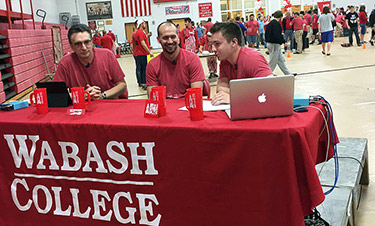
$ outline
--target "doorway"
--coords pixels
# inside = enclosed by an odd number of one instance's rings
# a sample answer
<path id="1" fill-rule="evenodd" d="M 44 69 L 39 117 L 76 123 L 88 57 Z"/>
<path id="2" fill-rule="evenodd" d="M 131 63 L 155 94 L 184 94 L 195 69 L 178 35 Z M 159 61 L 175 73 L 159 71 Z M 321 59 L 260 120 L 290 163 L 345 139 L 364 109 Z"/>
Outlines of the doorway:
<path id="1" fill-rule="evenodd" d="M 132 40 L 132 35 L 135 30 L 136 32 L 136 28 L 135 23 L 125 23 L 125 35 L 127 42 L 131 42 Z M 147 21 L 145 21 L 146 23 L 146 28 L 145 33 L 148 34 L 149 32 L 149 25 Z M 149 42 L 150 44 L 150 39 Z"/>

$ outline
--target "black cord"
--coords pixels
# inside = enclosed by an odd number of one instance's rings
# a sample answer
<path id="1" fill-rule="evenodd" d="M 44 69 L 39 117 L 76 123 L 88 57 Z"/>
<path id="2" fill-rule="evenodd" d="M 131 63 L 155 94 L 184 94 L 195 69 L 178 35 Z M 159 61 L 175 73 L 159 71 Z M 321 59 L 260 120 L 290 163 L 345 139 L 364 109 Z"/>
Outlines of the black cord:
<path id="1" fill-rule="evenodd" d="M 353 157 L 345 156 L 341 157 L 343 156 L 339 156 L 338 158 L 347 159 L 352 159 L 358 162 L 360 165 L 362 169 L 363 172 L 364 168 L 364 167 L 360 160 L 357 159 Z"/>

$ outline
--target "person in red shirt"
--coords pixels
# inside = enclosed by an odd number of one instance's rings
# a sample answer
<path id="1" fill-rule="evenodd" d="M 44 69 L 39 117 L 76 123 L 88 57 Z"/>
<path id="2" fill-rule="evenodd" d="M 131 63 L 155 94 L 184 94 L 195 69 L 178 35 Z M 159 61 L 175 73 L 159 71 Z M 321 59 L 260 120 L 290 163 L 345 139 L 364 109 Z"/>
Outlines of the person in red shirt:
<path id="1" fill-rule="evenodd" d="M 203 68 L 198 55 L 189 51 L 179 48 L 178 44 L 179 40 L 176 27 L 172 22 L 162 22 L 157 29 L 158 35 L 157 39 L 161 46 L 162 46 L 163 52 L 149 62 L 146 72 L 148 91 L 150 93 L 152 86 L 166 86 L 166 94 L 167 98 L 180 98 L 184 96 L 186 92 L 186 89 L 198 87 L 203 89 L 203 82 L 205 79 Z"/>
<path id="2" fill-rule="evenodd" d="M 289 49 L 291 51 L 293 51 L 295 49 L 294 42 L 294 35 L 293 26 L 291 25 L 291 21 L 295 18 L 293 17 L 292 17 L 290 12 L 287 12 L 285 18 L 282 19 L 282 23 L 281 25 L 284 32 L 285 40 L 284 49 L 285 51 L 288 50 L 288 42 L 290 42 Z"/>
<path id="3" fill-rule="evenodd" d="M 294 18 L 291 22 L 290 24 L 294 26 L 294 37 L 296 41 L 297 45 L 296 52 L 293 53 L 297 54 L 301 54 L 302 52 L 303 43 L 302 39 L 303 31 L 303 21 L 298 12 L 295 12 L 294 14 Z"/>
<path id="4" fill-rule="evenodd" d="M 367 29 L 366 25 L 368 20 L 368 17 L 366 11 L 366 7 L 365 5 L 361 5 L 360 7 L 359 14 L 359 24 L 361 29 L 360 32 L 360 38 L 361 44 L 365 43 L 364 40 L 364 36 L 366 33 L 366 29 Z"/>
<path id="5" fill-rule="evenodd" d="M 308 36 L 309 32 L 307 31 L 309 31 L 308 22 L 304 18 L 303 14 L 300 14 L 302 20 L 303 18 L 303 36 L 302 34 L 303 48 L 301 49 L 305 50 L 303 49 L 309 48 L 309 40 Z"/>
<path id="6" fill-rule="evenodd" d="M 309 39 L 309 35 L 311 32 L 312 21 L 313 19 L 311 13 L 312 15 L 312 11 L 310 9 L 306 14 L 305 12 L 303 19 L 306 20 L 306 23 L 308 35 L 307 39 Z"/>
<path id="7" fill-rule="evenodd" d="M 198 53 L 199 49 L 199 40 L 197 32 L 192 26 L 190 18 L 186 18 L 184 19 L 185 23 L 185 28 L 181 30 L 180 34 L 180 38 L 181 48 L 186 49 L 186 50 L 191 52 Z"/>
<path id="8" fill-rule="evenodd" d="M 139 71 L 139 79 L 138 77 L 136 78 L 140 80 L 141 87 L 145 90 L 147 89 L 146 80 L 147 55 L 149 55 L 153 56 L 152 52 L 151 54 L 148 38 L 145 32 L 146 28 L 146 22 L 142 19 L 138 19 L 137 22 L 137 30 L 135 36 L 136 54 L 135 52 L 136 66 L 136 70 Z"/>
<path id="9" fill-rule="evenodd" d="M 114 33 L 113 33 L 111 29 L 110 28 L 107 34 L 111 37 L 114 42 L 115 42 L 116 38 Z"/>
<path id="10" fill-rule="evenodd" d="M 239 26 L 234 23 L 215 23 L 213 27 L 209 30 L 212 34 L 211 40 L 212 46 L 212 50 L 216 55 L 220 61 L 220 73 L 217 85 L 217 92 L 212 99 L 212 104 L 217 105 L 230 102 L 230 94 L 229 81 L 233 79 L 260 77 L 272 76 L 273 74 L 264 56 L 259 52 L 254 49 L 241 46 L 242 32 Z"/>
<path id="11" fill-rule="evenodd" d="M 106 32 L 107 31 L 103 31 L 103 36 L 101 38 L 101 43 L 102 47 L 108 49 L 112 51 L 113 46 L 113 42 L 114 43 L 112 39 Z"/>
<path id="12" fill-rule="evenodd" d="M 314 44 L 315 42 L 315 40 L 318 36 L 318 29 L 319 31 L 318 22 L 319 17 L 318 12 L 318 11 L 319 10 L 315 9 L 313 11 L 312 30 L 313 28 L 312 38 L 312 42 L 311 40 L 310 44 Z M 320 42 L 319 38 L 318 39 L 319 43 Z"/>
<path id="13" fill-rule="evenodd" d="M 98 99 L 117 98 L 117 97 L 126 93 L 126 83 L 124 79 L 125 76 L 121 68 L 114 55 L 106 49 L 102 48 L 93 48 L 91 29 L 87 25 L 81 24 L 76 24 L 71 27 L 68 32 L 68 39 L 73 52 L 64 56 L 59 63 L 53 81 L 64 81 L 68 88 L 77 87 L 85 87 L 93 100 Z"/>
<path id="14" fill-rule="evenodd" d="M 249 47 L 253 48 L 257 42 L 260 26 L 257 20 L 254 19 L 254 14 L 251 14 L 250 17 L 249 21 L 246 22 L 245 26 L 247 30 L 246 29 L 246 34 L 248 46 Z M 239 40 L 240 42 L 241 44 L 241 40 Z"/>
<path id="15" fill-rule="evenodd" d="M 212 21 L 211 18 L 208 18 L 207 22 L 204 26 L 206 35 L 208 33 L 210 29 L 213 25 L 214 24 L 210 21 Z"/>
<path id="16" fill-rule="evenodd" d="M 101 37 L 99 29 L 98 31 L 97 29 L 93 37 L 93 44 L 96 46 L 94 47 L 101 48 Z"/>

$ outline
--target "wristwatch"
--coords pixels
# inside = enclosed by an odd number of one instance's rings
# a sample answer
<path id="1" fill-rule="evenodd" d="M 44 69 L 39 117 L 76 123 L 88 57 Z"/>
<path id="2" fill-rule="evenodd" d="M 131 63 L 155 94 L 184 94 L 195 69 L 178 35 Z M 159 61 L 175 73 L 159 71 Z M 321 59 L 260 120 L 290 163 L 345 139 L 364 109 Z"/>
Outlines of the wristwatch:
<path id="1" fill-rule="evenodd" d="M 107 96 L 105 92 L 102 92 L 101 95 L 102 95 L 102 99 L 107 99 Z"/>

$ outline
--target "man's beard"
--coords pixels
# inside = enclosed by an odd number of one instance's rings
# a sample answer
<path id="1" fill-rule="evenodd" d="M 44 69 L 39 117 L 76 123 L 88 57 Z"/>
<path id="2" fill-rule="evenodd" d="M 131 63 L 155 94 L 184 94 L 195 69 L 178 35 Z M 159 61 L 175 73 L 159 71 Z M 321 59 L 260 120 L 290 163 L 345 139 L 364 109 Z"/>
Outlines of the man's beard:
<path id="1" fill-rule="evenodd" d="M 177 45 L 173 45 L 173 47 L 170 51 L 170 48 L 167 47 L 163 48 L 163 51 L 167 52 L 169 54 L 173 54 L 177 49 Z"/>

